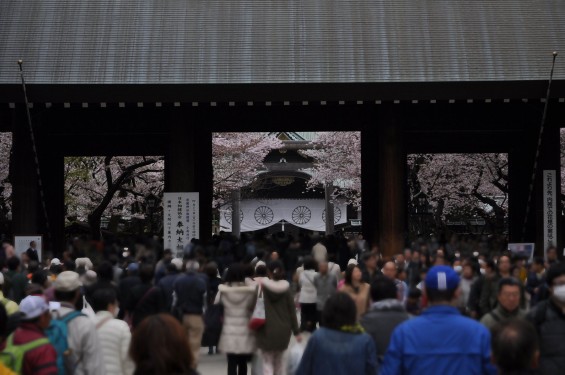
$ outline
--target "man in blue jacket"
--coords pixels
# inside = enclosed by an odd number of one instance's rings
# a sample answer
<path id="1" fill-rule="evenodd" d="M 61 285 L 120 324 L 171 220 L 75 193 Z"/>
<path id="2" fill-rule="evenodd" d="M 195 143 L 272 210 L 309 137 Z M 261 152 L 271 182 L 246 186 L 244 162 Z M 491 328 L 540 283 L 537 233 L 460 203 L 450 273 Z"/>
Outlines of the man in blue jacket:
<path id="1" fill-rule="evenodd" d="M 425 280 L 425 290 L 429 303 L 429 308 L 423 312 L 421 316 L 407 321 L 398 326 L 393 333 L 381 370 L 380 375 L 413 374 L 423 375 L 450 374 L 466 375 L 483 374 L 496 374 L 496 370 L 491 363 L 490 334 L 488 330 L 478 322 L 463 316 L 454 306 L 460 294 L 458 274 L 449 266 L 435 266 L 429 270 Z"/>

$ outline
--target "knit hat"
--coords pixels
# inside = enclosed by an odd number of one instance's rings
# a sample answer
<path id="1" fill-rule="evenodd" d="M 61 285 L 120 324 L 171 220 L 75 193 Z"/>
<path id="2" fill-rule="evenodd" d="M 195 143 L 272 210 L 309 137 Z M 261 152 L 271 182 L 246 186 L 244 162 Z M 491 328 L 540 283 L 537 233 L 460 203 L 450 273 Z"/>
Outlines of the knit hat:
<path id="1" fill-rule="evenodd" d="M 21 301 L 19 308 L 20 312 L 24 314 L 21 320 L 31 320 L 36 318 L 40 316 L 45 312 L 49 310 L 49 306 L 43 297 L 39 296 L 28 296 Z"/>
<path id="2" fill-rule="evenodd" d="M 426 288 L 436 290 L 442 291 L 447 290 L 452 290 L 456 289 L 459 285 L 460 281 L 460 277 L 454 269 L 448 266 L 441 265 L 432 267 L 428 272 L 426 276 L 425 283 Z"/>

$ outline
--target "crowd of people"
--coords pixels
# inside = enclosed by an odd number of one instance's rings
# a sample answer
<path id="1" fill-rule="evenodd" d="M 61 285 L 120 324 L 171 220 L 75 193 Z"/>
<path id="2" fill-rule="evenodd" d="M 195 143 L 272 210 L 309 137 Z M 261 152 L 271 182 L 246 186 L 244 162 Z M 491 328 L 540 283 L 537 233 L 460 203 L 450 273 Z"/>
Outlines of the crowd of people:
<path id="1" fill-rule="evenodd" d="M 139 243 L 132 248 L 116 246 L 98 247 L 90 254 L 77 238 L 60 257 L 42 261 L 31 254 L 16 255 L 10 243 L 4 242 L 0 254 L 0 351 L 0 373 L 40 374 L 197 374 L 202 348 L 208 348 L 208 355 L 227 355 L 227 375 L 252 373 L 269 375 L 296 374 L 562 374 L 565 367 L 565 263 L 559 262 L 556 248 L 547 249 L 545 258 L 522 259 L 507 252 L 491 251 L 452 240 L 445 244 L 418 242 L 388 258 L 376 246 L 370 247 L 362 237 L 305 237 L 294 239 L 279 235 L 269 238 L 242 238 L 239 242 L 223 234 L 204 246 L 195 240 L 179 253 L 166 249 L 161 251 L 153 242 Z"/>

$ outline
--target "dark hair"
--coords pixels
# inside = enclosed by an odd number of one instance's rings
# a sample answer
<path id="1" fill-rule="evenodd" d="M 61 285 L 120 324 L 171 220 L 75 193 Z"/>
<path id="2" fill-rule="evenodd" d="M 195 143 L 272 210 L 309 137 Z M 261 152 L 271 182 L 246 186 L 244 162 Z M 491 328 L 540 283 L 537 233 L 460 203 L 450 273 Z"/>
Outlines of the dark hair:
<path id="1" fill-rule="evenodd" d="M 277 260 L 269 263 L 268 268 L 270 272 L 272 275 L 273 280 L 283 280 L 285 277 L 285 270 L 283 265 L 281 261 Z"/>
<path id="2" fill-rule="evenodd" d="M 209 278 L 210 279 L 214 279 L 217 277 L 218 273 L 218 267 L 217 263 L 213 262 L 210 262 L 206 264 L 203 271 Z"/>
<path id="3" fill-rule="evenodd" d="M 62 265 L 52 265 L 49 267 L 49 271 L 53 274 L 57 275 L 64 271 Z"/>
<path id="4" fill-rule="evenodd" d="M 140 266 L 139 272 L 139 276 L 142 282 L 142 283 L 147 284 L 145 283 L 150 283 L 154 276 L 154 266 L 151 264 L 145 263 Z"/>
<path id="5" fill-rule="evenodd" d="M 176 319 L 170 315 L 161 313 L 161 314 L 152 315 L 144 319 L 135 329 L 132 336 L 129 353 L 136 366 L 136 374 L 184 374 L 191 373 L 191 367 L 193 360 L 192 353 L 189 347 L 187 335 L 186 331 Z"/>
<path id="6" fill-rule="evenodd" d="M 70 260 L 67 260 L 63 262 L 64 268 L 67 271 L 75 271 L 76 269 L 76 264 L 74 261 Z"/>
<path id="7" fill-rule="evenodd" d="M 495 262 L 493 261 L 495 260 L 490 259 L 486 261 L 486 266 L 492 270 L 497 270 L 497 267 Z"/>
<path id="8" fill-rule="evenodd" d="M 12 257 L 7 260 L 7 266 L 9 270 L 14 271 L 20 266 L 20 262 L 21 263 L 19 258 L 14 256 L 15 257 Z"/>
<path id="9" fill-rule="evenodd" d="M 429 302 L 435 303 L 444 302 L 450 302 L 453 300 L 455 293 L 456 289 L 448 289 L 444 290 L 430 289 L 426 288 L 426 294 Z"/>
<path id="10" fill-rule="evenodd" d="M 42 270 L 37 270 L 39 271 L 36 271 L 32 274 L 31 283 L 37 284 L 42 286 L 43 288 L 45 285 L 45 284 L 47 281 L 48 276 L 46 272 Z"/>
<path id="11" fill-rule="evenodd" d="M 534 355 L 538 349 L 538 339 L 536 330 L 531 323 L 523 319 L 508 319 L 501 322 L 492 329 L 491 341 L 492 353 L 495 362 L 502 374 L 508 373 L 520 370 L 525 370 L 530 369 Z"/>
<path id="12" fill-rule="evenodd" d="M 384 276 L 378 275 L 371 284 L 370 292 L 372 301 L 377 302 L 386 299 L 396 299 L 398 295 L 397 289 L 395 283 L 390 279 Z"/>
<path id="13" fill-rule="evenodd" d="M 321 318 L 322 322 L 321 323 L 322 326 L 330 329 L 339 330 L 341 327 L 355 324 L 357 319 L 357 311 L 355 303 L 351 297 L 347 293 L 338 292 L 330 297 L 327 301 L 324 307 Z"/>
<path id="14" fill-rule="evenodd" d="M 533 260 L 533 264 L 543 265 L 542 266 L 545 264 L 543 257 L 534 257 Z"/>
<path id="15" fill-rule="evenodd" d="M 304 270 L 316 270 L 317 268 L 317 264 L 316 260 L 312 257 L 311 256 L 307 256 L 304 258 L 303 265 Z"/>
<path id="16" fill-rule="evenodd" d="M 499 295 L 504 286 L 515 286 L 519 288 L 521 287 L 521 283 L 519 281 L 512 277 L 506 277 L 508 278 L 503 278 L 499 280 L 498 285 L 498 293 Z"/>
<path id="17" fill-rule="evenodd" d="M 376 258 L 376 255 L 372 253 L 368 252 L 370 253 L 364 253 L 362 256 L 362 261 L 365 262 L 370 259 L 373 258 L 377 259 Z"/>
<path id="18" fill-rule="evenodd" d="M 565 263 L 557 263 L 552 265 L 549 269 L 547 273 L 547 283 L 549 286 L 553 286 L 553 280 L 563 275 L 565 275 Z"/>
<path id="19" fill-rule="evenodd" d="M 243 265 L 239 263 L 233 263 L 227 270 L 225 277 L 225 282 L 229 284 L 234 283 L 244 282 L 245 280 L 245 274 L 244 272 L 245 270 Z"/>
<path id="20" fill-rule="evenodd" d="M 94 291 L 91 298 L 91 306 L 95 312 L 107 310 L 109 304 L 115 303 L 117 299 L 116 291 L 112 288 L 99 288 Z"/>
<path id="21" fill-rule="evenodd" d="M 33 274 L 34 273 L 39 270 L 39 264 L 37 261 L 33 260 L 31 260 L 28 265 L 28 272 Z"/>
<path id="22" fill-rule="evenodd" d="M 70 291 L 61 291 L 55 290 L 54 294 L 57 301 L 64 302 L 71 302 L 75 299 L 77 292 L 81 289 L 76 289 L 78 290 Z"/>
<path id="23" fill-rule="evenodd" d="M 361 272 L 361 268 L 359 266 L 355 264 L 352 264 L 348 266 L 345 272 L 345 284 L 350 285 L 352 284 L 352 275 L 355 268 L 358 268 Z"/>
<path id="24" fill-rule="evenodd" d="M 114 272 L 113 267 L 111 263 L 107 261 L 103 261 L 105 262 L 100 263 L 96 270 L 98 280 L 103 281 L 111 281 L 113 280 Z"/>
<path id="25" fill-rule="evenodd" d="M 267 277 L 268 275 L 267 271 L 267 267 L 263 265 L 260 265 L 255 268 L 255 277 Z"/>
<path id="26" fill-rule="evenodd" d="M 413 287 L 414 288 L 410 288 L 408 296 L 408 298 L 419 298 L 422 296 L 422 292 L 420 289 Z"/>

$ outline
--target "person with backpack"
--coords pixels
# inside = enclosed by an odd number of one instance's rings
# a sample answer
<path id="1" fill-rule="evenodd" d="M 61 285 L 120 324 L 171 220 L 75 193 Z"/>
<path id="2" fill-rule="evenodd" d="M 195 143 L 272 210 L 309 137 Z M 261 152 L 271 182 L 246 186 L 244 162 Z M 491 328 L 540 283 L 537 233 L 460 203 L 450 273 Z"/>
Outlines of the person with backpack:
<path id="1" fill-rule="evenodd" d="M 527 318 L 535 327 L 538 333 L 540 346 L 540 354 L 539 373 L 546 375 L 555 375 L 562 374 L 565 367 L 565 263 L 558 263 L 551 266 L 547 273 L 547 284 L 551 293 L 551 297 L 547 300 L 540 302 L 528 313 Z"/>
<path id="2" fill-rule="evenodd" d="M 47 332 L 50 339 L 57 351 L 57 359 L 59 370 L 59 374 L 71 372 L 75 375 L 105 375 L 105 368 L 102 361 L 102 351 L 93 321 L 76 309 L 78 304 L 82 309 L 83 299 L 81 291 L 82 284 L 77 273 L 72 271 L 63 271 L 54 282 L 56 300 L 61 304 L 61 308 L 53 313 L 53 321 Z"/>
<path id="3" fill-rule="evenodd" d="M 51 318 L 49 310 L 49 306 L 43 297 L 37 296 L 28 296 L 21 301 L 20 310 L 23 315 L 19 327 L 6 340 L 1 346 L 0 360 L 4 365 L 16 373 L 24 375 L 54 375 L 58 373 L 56 362 L 57 356 L 55 349 L 43 332 L 49 326 Z"/>

